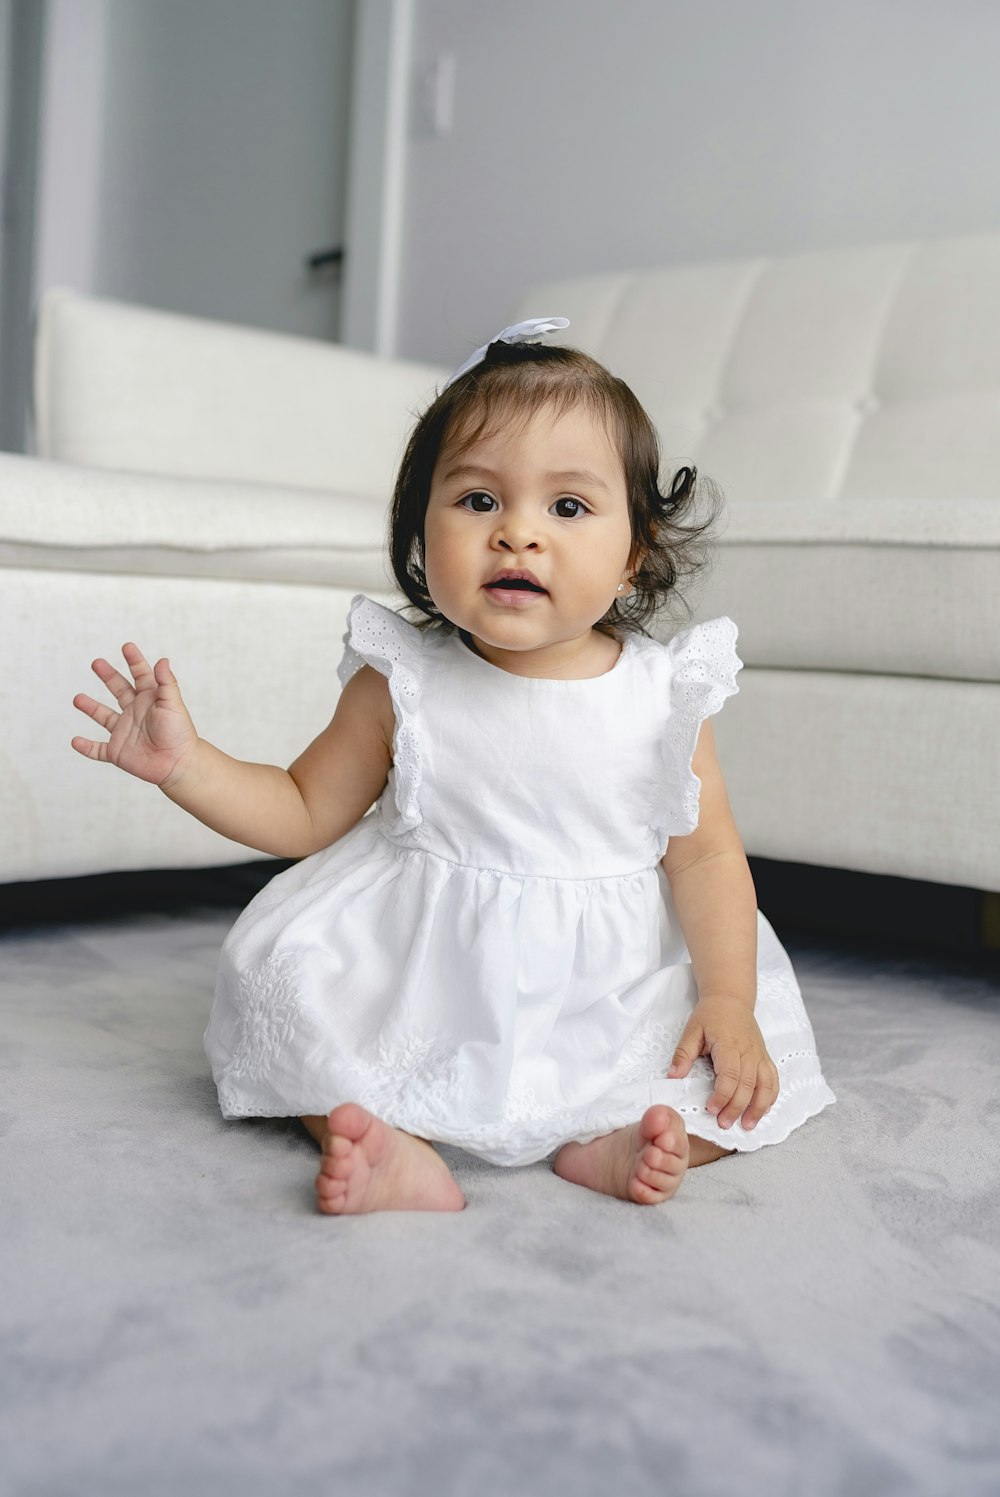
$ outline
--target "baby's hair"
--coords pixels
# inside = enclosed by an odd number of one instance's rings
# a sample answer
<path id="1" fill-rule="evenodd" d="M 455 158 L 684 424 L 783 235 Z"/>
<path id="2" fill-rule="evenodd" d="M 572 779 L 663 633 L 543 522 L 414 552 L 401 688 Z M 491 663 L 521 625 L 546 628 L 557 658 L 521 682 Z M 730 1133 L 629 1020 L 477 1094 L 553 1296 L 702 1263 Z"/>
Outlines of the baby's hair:
<path id="1" fill-rule="evenodd" d="M 559 415 L 582 405 L 602 422 L 622 462 L 626 481 L 632 540 L 629 570 L 634 589 L 624 600 L 616 601 L 595 626 L 603 632 L 641 631 L 666 602 L 680 596 L 677 583 L 702 569 L 710 551 L 705 536 L 718 519 L 722 498 L 715 486 L 699 479 L 694 466 L 678 468 L 665 494 L 659 489 L 660 451 L 656 429 L 631 389 L 592 357 L 578 350 L 557 345 L 491 343 L 483 361 L 445 387 L 420 417 L 405 450 L 395 486 L 389 522 L 389 547 L 394 575 L 404 594 L 422 615 L 419 627 L 454 628 L 437 610 L 427 588 L 424 566 L 424 525 L 434 470 L 443 449 L 455 456 L 502 429 L 525 424 L 544 406 Z M 683 523 L 702 495 L 712 501 L 708 517 L 699 522 Z"/>

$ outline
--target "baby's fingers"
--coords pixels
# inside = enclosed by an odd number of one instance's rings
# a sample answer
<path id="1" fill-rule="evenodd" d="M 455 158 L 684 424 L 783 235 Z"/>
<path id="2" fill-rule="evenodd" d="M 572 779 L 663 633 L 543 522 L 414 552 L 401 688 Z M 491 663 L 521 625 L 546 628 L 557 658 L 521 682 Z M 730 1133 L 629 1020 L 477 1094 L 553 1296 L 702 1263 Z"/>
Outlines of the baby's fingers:
<path id="1" fill-rule="evenodd" d="M 110 734 L 120 715 L 105 704 L 101 703 L 84 693 L 79 693 L 73 700 L 73 704 L 76 708 L 92 718 Z M 108 762 L 107 742 L 97 742 L 82 736 L 75 736 L 71 741 L 71 746 L 79 753 L 91 759 Z"/>
<path id="2" fill-rule="evenodd" d="M 76 708 L 92 718 L 106 731 L 111 732 L 121 715 L 105 704 L 98 702 L 87 694 L 81 692 L 73 700 L 73 704 Z"/>
<path id="3" fill-rule="evenodd" d="M 130 682 L 106 659 L 99 657 L 92 662 L 92 670 L 108 688 L 122 707 L 129 705 L 136 695 L 136 687 Z"/>
<path id="4" fill-rule="evenodd" d="M 687 1075 L 694 1061 L 702 1054 L 705 1039 L 704 1026 L 693 1016 L 689 1021 L 675 1050 L 671 1064 L 667 1074 L 669 1078 L 676 1079 Z"/>
<path id="5" fill-rule="evenodd" d="M 158 699 L 162 702 L 181 702 L 179 685 L 167 658 L 163 658 L 157 661 L 153 671 L 154 679 L 158 689 Z"/>
<path id="6" fill-rule="evenodd" d="M 745 1055 L 740 1060 L 740 1071 L 737 1084 L 728 1103 L 717 1116 L 720 1126 L 727 1128 L 736 1122 L 754 1095 L 757 1077 L 757 1067 L 752 1058 Z"/>
<path id="7" fill-rule="evenodd" d="M 80 736 L 74 736 L 71 741 L 71 746 L 80 754 L 90 759 L 107 762 L 107 743 L 94 741 Z"/>
<path id="8" fill-rule="evenodd" d="M 768 1060 L 761 1063 L 758 1069 L 756 1086 L 750 1103 L 741 1120 L 743 1128 L 749 1130 L 769 1111 L 777 1097 L 779 1090 L 777 1071 L 772 1062 Z"/>
<path id="9" fill-rule="evenodd" d="M 132 642 L 128 642 L 122 646 L 122 652 L 128 664 L 134 679 L 136 690 L 146 690 L 155 688 L 157 682 L 152 668 L 137 645 Z"/>
<path id="10" fill-rule="evenodd" d="M 712 1056 L 716 1076 L 715 1087 L 706 1105 L 706 1110 L 711 1114 L 719 1114 L 733 1096 L 740 1082 L 740 1052 L 734 1047 L 717 1047 Z"/>

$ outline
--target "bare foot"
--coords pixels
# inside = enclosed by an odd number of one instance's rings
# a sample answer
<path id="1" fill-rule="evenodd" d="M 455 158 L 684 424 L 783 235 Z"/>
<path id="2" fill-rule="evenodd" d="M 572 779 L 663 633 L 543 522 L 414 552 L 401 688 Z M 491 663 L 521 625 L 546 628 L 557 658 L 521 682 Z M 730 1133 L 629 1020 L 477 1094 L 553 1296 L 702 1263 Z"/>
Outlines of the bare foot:
<path id="1" fill-rule="evenodd" d="M 681 1184 L 689 1164 L 690 1148 L 683 1120 L 675 1110 L 662 1103 L 648 1108 L 640 1121 L 587 1143 L 569 1142 L 561 1148 L 554 1161 L 553 1170 L 563 1178 L 591 1189 L 640 1204 L 658 1204 L 669 1199 Z"/>
<path id="2" fill-rule="evenodd" d="M 326 1214 L 356 1214 L 384 1210 L 458 1211 L 466 1205 L 463 1193 L 440 1155 L 429 1142 L 394 1128 L 355 1103 L 343 1103 L 330 1112 L 321 1139 L 323 1158 L 316 1180 L 317 1209 Z"/>

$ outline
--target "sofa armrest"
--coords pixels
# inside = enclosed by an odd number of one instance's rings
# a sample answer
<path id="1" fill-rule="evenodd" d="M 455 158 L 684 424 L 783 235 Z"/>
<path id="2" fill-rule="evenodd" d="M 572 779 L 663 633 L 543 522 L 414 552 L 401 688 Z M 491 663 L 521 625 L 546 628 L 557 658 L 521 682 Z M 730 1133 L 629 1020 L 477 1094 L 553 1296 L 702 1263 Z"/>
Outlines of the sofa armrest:
<path id="1" fill-rule="evenodd" d="M 99 654 L 114 660 L 123 640 L 136 639 L 152 658 L 169 655 L 200 732 L 236 757 L 264 763 L 289 764 L 329 722 L 339 694 L 338 666 L 351 596 L 360 590 L 394 607 L 402 600 L 385 575 L 384 504 L 356 496 L 90 470 L 4 454 L 0 456 L 0 711 L 6 729 L 0 749 L 0 883 L 145 867 L 196 867 L 245 862 L 253 852 L 216 834 L 147 785 L 80 756 L 69 745 L 85 721 L 72 702 L 81 689 L 109 701 L 88 667 Z"/>
<path id="2" fill-rule="evenodd" d="M 375 498 L 386 497 L 414 414 L 432 397 L 445 372 L 434 366 L 382 358 L 333 344 L 112 302 L 57 288 L 41 298 L 35 340 L 35 429 L 39 456 L 84 466 L 344 491 Z"/>

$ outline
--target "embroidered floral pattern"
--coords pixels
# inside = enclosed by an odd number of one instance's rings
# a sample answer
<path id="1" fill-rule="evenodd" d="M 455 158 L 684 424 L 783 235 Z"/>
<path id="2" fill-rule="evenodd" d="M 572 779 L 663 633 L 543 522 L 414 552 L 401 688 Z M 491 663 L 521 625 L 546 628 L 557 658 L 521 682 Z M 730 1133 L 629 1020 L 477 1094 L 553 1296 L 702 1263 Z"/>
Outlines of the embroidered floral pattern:
<path id="1" fill-rule="evenodd" d="M 262 1078 L 274 1059 L 289 1043 L 294 1033 L 294 1021 L 298 1002 L 294 976 L 295 956 L 290 950 L 276 950 L 260 963 L 245 970 L 240 976 L 236 998 L 240 1024 L 240 1034 L 228 1072 L 228 1080 L 256 1081 Z"/>
<path id="2" fill-rule="evenodd" d="M 544 1122 L 551 1114 L 551 1107 L 546 1107 L 538 1098 L 535 1088 L 530 1085 L 513 1082 L 508 1088 L 504 1106 L 504 1119 L 506 1123 Z"/>
<path id="3" fill-rule="evenodd" d="M 636 1028 L 622 1052 L 616 1070 L 616 1081 L 623 1084 L 637 1082 L 654 1075 L 665 1073 L 671 1062 L 674 1051 L 683 1031 L 683 1022 L 668 1025 L 661 1021 L 647 1021 Z"/>
<path id="4" fill-rule="evenodd" d="M 791 973 L 787 974 L 763 972 L 757 975 L 757 1006 L 761 1012 L 766 1011 L 769 1019 L 780 1017 L 788 1021 L 791 1028 L 797 1030 L 801 1026 L 802 1002 L 797 984 Z"/>
<path id="5" fill-rule="evenodd" d="M 350 1070 L 357 1089 L 356 1100 L 380 1117 L 395 1121 L 403 1110 L 407 1117 L 432 1118 L 454 1114 L 459 1082 L 459 1074 L 455 1050 L 433 1039 L 411 1036 L 397 1043 L 388 1043 L 381 1037 L 374 1052 L 351 1060 Z"/>

